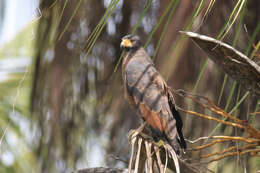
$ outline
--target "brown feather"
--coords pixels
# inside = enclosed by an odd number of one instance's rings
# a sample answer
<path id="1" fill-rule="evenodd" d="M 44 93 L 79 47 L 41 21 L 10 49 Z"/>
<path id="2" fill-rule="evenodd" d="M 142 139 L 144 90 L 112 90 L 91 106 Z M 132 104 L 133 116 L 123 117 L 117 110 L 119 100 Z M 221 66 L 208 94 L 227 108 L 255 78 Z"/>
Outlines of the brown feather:
<path id="1" fill-rule="evenodd" d="M 148 108 L 147 107 L 144 103 L 140 103 L 142 104 L 139 104 L 139 108 L 142 116 L 144 119 L 152 128 L 157 129 L 158 129 L 163 132 L 165 130 L 166 124 L 165 120 L 161 118 L 159 114 L 158 113 L 153 111 Z"/>

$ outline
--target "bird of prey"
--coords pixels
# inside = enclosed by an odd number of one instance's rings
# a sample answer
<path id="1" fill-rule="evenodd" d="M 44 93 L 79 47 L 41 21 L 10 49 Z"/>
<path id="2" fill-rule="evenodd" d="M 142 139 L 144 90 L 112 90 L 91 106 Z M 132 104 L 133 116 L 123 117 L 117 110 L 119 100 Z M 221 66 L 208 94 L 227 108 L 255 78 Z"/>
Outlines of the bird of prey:
<path id="1" fill-rule="evenodd" d="M 182 120 L 178 112 L 175 107 L 175 103 L 171 91 L 162 77 L 158 72 L 155 67 L 150 57 L 142 46 L 141 42 L 139 37 L 135 35 L 128 35 L 124 37 L 123 36 L 120 46 L 125 52 L 123 59 L 122 68 L 122 72 L 124 87 L 124 92 L 127 99 L 132 106 L 141 116 L 143 120 L 147 123 L 150 130 L 151 130 L 153 139 L 158 142 L 160 140 L 166 141 L 172 146 L 174 150 L 178 153 L 180 148 L 186 149 L 186 143 L 183 136 L 182 131 Z"/>

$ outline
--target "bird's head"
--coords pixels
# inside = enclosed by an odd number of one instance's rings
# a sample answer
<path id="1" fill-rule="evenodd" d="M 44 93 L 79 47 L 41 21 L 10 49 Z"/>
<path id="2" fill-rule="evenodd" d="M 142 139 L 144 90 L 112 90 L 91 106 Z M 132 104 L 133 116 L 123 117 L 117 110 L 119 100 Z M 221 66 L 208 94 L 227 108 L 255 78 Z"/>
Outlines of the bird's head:
<path id="1" fill-rule="evenodd" d="M 127 51 L 135 50 L 139 48 L 141 46 L 141 42 L 139 37 L 135 35 L 127 35 L 123 37 L 120 45 L 121 48 Z"/>

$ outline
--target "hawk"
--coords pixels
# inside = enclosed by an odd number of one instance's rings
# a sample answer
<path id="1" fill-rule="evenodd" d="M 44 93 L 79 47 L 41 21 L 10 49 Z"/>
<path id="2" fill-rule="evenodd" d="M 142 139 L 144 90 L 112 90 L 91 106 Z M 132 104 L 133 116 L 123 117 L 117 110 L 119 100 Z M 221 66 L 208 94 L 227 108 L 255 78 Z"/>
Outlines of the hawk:
<path id="1" fill-rule="evenodd" d="M 178 112 L 175 107 L 175 104 L 173 96 L 170 90 L 165 81 L 156 69 L 150 57 L 142 46 L 141 42 L 139 37 L 135 35 L 128 35 L 124 37 L 123 36 L 120 46 L 125 52 L 123 59 L 122 68 L 122 72 L 124 88 L 124 92 L 127 99 L 132 106 L 141 116 L 143 120 L 147 123 L 150 130 L 151 130 L 153 139 L 156 141 L 162 140 L 168 142 L 172 146 L 175 151 L 179 152 L 179 146 L 184 149 L 186 149 L 186 143 L 183 136 L 182 131 L 182 120 Z"/>

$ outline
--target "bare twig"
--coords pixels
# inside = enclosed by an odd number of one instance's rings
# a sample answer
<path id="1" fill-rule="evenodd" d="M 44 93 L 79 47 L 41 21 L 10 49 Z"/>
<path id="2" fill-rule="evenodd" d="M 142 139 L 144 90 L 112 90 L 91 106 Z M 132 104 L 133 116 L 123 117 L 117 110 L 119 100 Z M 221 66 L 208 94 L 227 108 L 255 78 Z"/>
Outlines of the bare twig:
<path id="1" fill-rule="evenodd" d="M 171 155 L 175 165 L 176 171 L 178 173 L 180 173 L 180 169 L 178 160 L 177 155 L 176 153 L 170 145 L 166 143 L 165 145 L 166 149 L 170 152 L 170 156 Z"/>
<path id="2" fill-rule="evenodd" d="M 136 157 L 135 168 L 134 173 L 138 173 L 139 162 L 140 158 L 140 154 L 142 146 L 143 145 L 141 145 L 143 140 L 144 139 L 140 138 L 138 140 L 138 148 Z"/>
<path id="3" fill-rule="evenodd" d="M 144 141 L 146 150 L 147 162 L 148 167 L 148 171 L 146 172 L 151 173 L 153 172 L 153 166 L 152 155 L 151 151 L 152 147 L 151 149 L 151 143 L 149 143 L 146 141 Z"/>
<path id="4" fill-rule="evenodd" d="M 130 141 L 131 143 L 131 155 L 129 163 L 128 172 L 130 173 L 131 172 L 133 159 L 134 153 L 134 149 L 136 141 L 137 138 L 135 136 L 133 139 L 132 137 Z"/>
<path id="5" fill-rule="evenodd" d="M 236 150 L 237 152 L 242 151 L 246 149 L 258 146 L 258 144 L 248 144 L 250 145 L 246 145 L 244 146 L 239 148 L 236 146 L 232 146 L 222 151 L 208 154 L 202 155 L 201 156 L 202 158 L 206 158 L 211 157 L 217 155 L 221 155 L 225 153 L 229 152 L 233 150 Z"/>
<path id="6" fill-rule="evenodd" d="M 179 108 L 179 110 L 180 110 L 189 114 L 195 115 L 209 120 L 213 120 L 223 124 L 228 125 L 242 129 L 246 129 L 246 127 L 237 123 L 235 123 L 227 121 L 221 120 L 217 118 L 202 114 L 203 113 L 199 113 L 192 111 L 190 111 Z"/>
<path id="7" fill-rule="evenodd" d="M 260 139 L 260 131 L 251 126 L 247 121 L 241 120 L 227 113 L 222 109 L 215 105 L 213 101 L 210 100 L 210 99 L 203 96 L 195 95 L 187 92 L 183 90 L 175 90 L 171 89 L 173 92 L 183 97 L 192 99 L 192 100 L 200 105 L 204 108 L 209 110 L 225 118 L 227 118 L 234 121 L 234 122 L 227 121 L 223 120 L 199 113 L 192 111 L 186 110 L 177 106 L 176 107 L 180 110 L 189 114 L 198 116 L 209 120 L 213 120 L 223 124 L 228 125 L 242 129 L 244 129 L 252 136 L 258 139 Z M 207 105 L 201 102 L 199 99 L 206 101 L 209 105 Z"/>
<path id="8" fill-rule="evenodd" d="M 166 160 L 165 164 L 164 171 L 163 173 L 166 173 L 166 169 L 168 164 L 168 152 L 166 151 L 168 151 L 166 147 L 164 145 L 164 147 L 166 154 L 165 153 Z"/>
<path id="9" fill-rule="evenodd" d="M 218 143 L 223 143 L 221 142 L 230 141 L 227 139 L 222 139 L 220 140 L 216 140 L 210 143 L 203 145 L 197 147 L 192 150 L 196 151 L 201 150 L 209 147 L 214 145 Z"/>
<path id="10" fill-rule="evenodd" d="M 255 153 L 256 153 L 260 152 L 260 149 L 252 149 L 243 151 L 239 152 L 241 151 L 231 152 L 224 154 L 223 155 L 209 161 L 208 163 L 209 163 L 220 160 L 226 157 L 237 155 L 243 155 L 248 153 L 252 153 L 250 154 Z"/>
<path id="11" fill-rule="evenodd" d="M 185 140 L 188 141 L 190 143 L 194 143 L 198 142 L 202 140 L 209 139 L 222 139 L 237 140 L 242 141 L 248 143 L 260 142 L 260 139 L 248 138 L 241 137 L 231 136 L 210 136 L 208 137 L 201 137 L 197 139 L 192 141 L 190 140 Z"/>
<path id="12" fill-rule="evenodd" d="M 154 145 L 154 150 L 156 155 L 157 161 L 157 165 L 160 173 L 163 173 L 164 169 L 164 167 L 162 163 L 160 155 L 160 151 L 159 147 L 155 146 Z"/>

